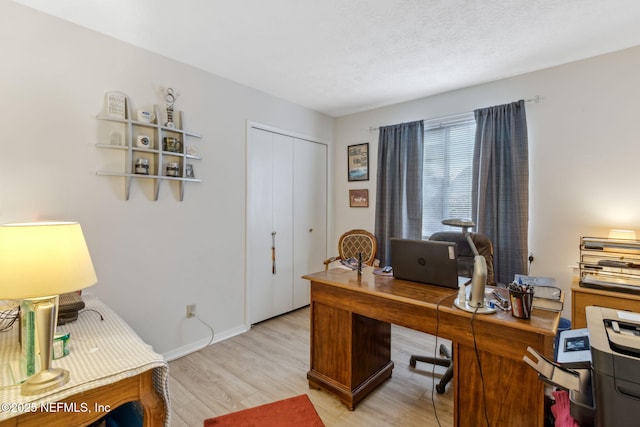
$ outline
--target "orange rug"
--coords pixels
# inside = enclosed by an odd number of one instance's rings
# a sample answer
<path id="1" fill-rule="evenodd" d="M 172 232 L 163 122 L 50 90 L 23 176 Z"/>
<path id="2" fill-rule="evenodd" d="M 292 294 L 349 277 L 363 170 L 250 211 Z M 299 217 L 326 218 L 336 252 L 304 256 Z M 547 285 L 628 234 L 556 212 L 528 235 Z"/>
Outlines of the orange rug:
<path id="1" fill-rule="evenodd" d="M 252 408 L 251 408 L 209 419 L 204 421 L 204 427 L 325 427 L 307 395 L 305 394 Z"/>

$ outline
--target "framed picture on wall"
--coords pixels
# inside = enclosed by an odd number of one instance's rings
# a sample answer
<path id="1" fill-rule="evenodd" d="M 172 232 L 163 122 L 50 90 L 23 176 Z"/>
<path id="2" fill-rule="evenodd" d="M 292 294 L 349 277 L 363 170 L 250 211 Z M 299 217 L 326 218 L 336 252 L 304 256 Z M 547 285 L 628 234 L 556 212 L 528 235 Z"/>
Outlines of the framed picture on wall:
<path id="1" fill-rule="evenodd" d="M 350 207 L 369 207 L 368 189 L 353 189 L 349 191 L 349 197 Z"/>
<path id="2" fill-rule="evenodd" d="M 362 143 L 360 144 L 348 146 L 348 181 L 369 181 L 368 154 L 369 143 Z"/>

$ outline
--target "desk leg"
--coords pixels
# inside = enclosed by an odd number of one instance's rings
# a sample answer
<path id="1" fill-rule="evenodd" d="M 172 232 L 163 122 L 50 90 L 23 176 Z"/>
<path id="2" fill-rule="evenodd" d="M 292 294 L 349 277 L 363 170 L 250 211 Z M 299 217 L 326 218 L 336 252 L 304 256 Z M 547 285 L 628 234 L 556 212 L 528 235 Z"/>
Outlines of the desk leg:
<path id="1" fill-rule="evenodd" d="M 489 420 L 489 425 L 497 427 L 528 426 L 542 426 L 544 422 L 544 385 L 537 377 L 537 373 L 524 362 L 484 351 L 479 352 L 482 369 L 481 377 L 475 350 L 473 346 L 454 344 L 454 425 L 472 427 L 486 425 L 486 421 L 484 408 L 486 403 L 486 416 Z"/>
<path id="2" fill-rule="evenodd" d="M 322 389 L 335 395 L 351 410 L 382 382 L 391 377 L 393 366 L 390 356 L 391 352 L 390 348 L 391 324 L 379 321 L 312 300 L 311 307 L 311 368 L 307 375 L 310 388 Z"/>

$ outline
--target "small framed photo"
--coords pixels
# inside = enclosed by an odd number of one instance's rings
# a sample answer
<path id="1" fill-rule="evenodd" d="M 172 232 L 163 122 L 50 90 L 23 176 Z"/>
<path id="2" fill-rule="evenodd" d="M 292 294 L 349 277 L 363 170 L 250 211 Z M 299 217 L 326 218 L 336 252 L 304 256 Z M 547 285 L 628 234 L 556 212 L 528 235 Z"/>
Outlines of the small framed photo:
<path id="1" fill-rule="evenodd" d="M 350 207 L 368 207 L 369 205 L 368 189 L 353 189 L 349 191 L 349 197 Z"/>
<path id="2" fill-rule="evenodd" d="M 186 164 L 185 169 L 185 177 L 190 178 L 195 178 L 194 169 L 192 164 Z"/>
<path id="3" fill-rule="evenodd" d="M 368 154 L 369 143 L 362 143 L 360 144 L 348 146 L 348 181 L 369 181 Z"/>
<path id="4" fill-rule="evenodd" d="M 105 93 L 105 111 L 108 116 L 120 119 L 126 119 L 126 108 L 127 98 L 125 94 L 117 91 L 113 91 Z"/>

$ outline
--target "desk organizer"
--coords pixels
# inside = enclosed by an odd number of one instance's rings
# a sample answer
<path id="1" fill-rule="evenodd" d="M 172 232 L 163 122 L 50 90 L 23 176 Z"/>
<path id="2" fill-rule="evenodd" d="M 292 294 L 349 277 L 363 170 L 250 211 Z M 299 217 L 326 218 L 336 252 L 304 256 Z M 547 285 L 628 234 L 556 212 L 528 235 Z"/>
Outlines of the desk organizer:
<path id="1" fill-rule="evenodd" d="M 598 288 L 616 291 L 640 294 L 640 240 L 630 239 L 619 239 L 588 237 L 580 237 L 580 261 L 579 265 L 580 273 L 580 286 Z"/>

